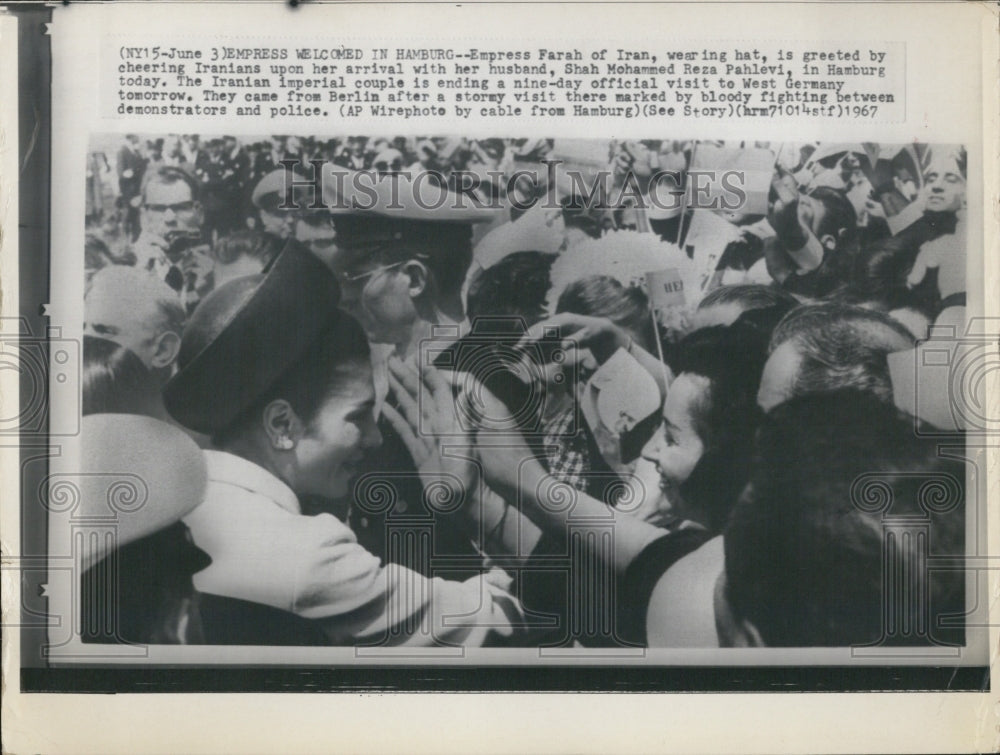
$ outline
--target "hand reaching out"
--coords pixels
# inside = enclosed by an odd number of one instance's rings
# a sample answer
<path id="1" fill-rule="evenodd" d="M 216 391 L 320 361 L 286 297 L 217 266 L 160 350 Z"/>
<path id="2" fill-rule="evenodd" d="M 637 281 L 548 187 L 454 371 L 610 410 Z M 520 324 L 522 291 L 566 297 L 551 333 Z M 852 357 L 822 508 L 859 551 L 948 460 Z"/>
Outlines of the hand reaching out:
<path id="1" fill-rule="evenodd" d="M 525 360 L 532 358 L 527 350 L 533 345 L 544 341 L 546 334 L 555 331 L 559 333 L 562 358 L 558 363 L 546 358 L 544 364 L 540 365 L 545 382 L 550 385 L 557 374 L 566 372 L 569 367 L 578 366 L 583 372 L 592 371 L 609 359 L 619 349 L 625 349 L 654 377 L 664 395 L 669 381 L 665 365 L 656 357 L 634 343 L 629 333 L 606 318 L 588 316 L 572 313 L 561 313 L 533 325 L 519 340 L 517 347 L 525 351 Z M 526 369 L 526 374 L 536 374 L 538 370 Z"/>
<path id="2" fill-rule="evenodd" d="M 908 287 L 913 288 L 921 283 L 930 269 L 938 269 L 937 283 L 940 296 L 944 298 L 966 290 L 966 240 L 964 223 L 960 222 L 954 234 L 947 234 L 925 243 L 921 246 L 917 257 L 907 279 Z"/>
<path id="3" fill-rule="evenodd" d="M 383 407 L 383 414 L 403 441 L 412 457 L 426 492 L 433 490 L 437 499 L 447 498 L 447 503 L 442 505 L 448 509 L 470 504 L 478 498 L 475 494 L 479 481 L 478 470 L 470 452 L 462 454 L 461 449 L 471 449 L 473 442 L 471 433 L 459 419 L 459 412 L 467 410 L 467 399 L 463 390 L 456 396 L 446 375 L 432 366 L 425 366 L 419 373 L 416 366 L 393 357 L 389 362 L 389 383 L 391 392 L 398 404 L 398 408 L 387 402 Z"/>
<path id="4" fill-rule="evenodd" d="M 547 333 L 555 332 L 559 333 L 562 360 L 554 365 L 551 360 L 546 359 L 543 366 L 547 382 L 554 367 L 561 370 L 592 354 L 598 364 L 603 363 L 619 348 L 628 348 L 631 339 L 625 331 L 606 318 L 594 317 L 572 313 L 561 313 L 540 322 L 528 329 L 515 346 L 526 352 L 525 359 L 530 358 L 526 350 L 533 344 L 538 344 L 547 338 Z"/>
<path id="5" fill-rule="evenodd" d="M 790 174 L 777 169 L 771 181 L 770 201 L 768 211 L 768 220 L 778 237 L 788 249 L 798 249 L 805 245 L 808 238 L 808 229 L 803 228 L 800 222 L 798 212 L 799 192 L 795 180 Z"/>

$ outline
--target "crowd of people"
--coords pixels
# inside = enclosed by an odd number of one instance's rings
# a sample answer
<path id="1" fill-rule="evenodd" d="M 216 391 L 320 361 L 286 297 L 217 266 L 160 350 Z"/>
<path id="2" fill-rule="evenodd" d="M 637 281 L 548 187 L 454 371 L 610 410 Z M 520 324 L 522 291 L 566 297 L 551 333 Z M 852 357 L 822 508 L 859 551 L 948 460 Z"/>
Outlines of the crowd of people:
<path id="1" fill-rule="evenodd" d="M 807 144 L 427 138 L 127 137 L 115 156 L 93 150 L 88 162 L 83 404 L 85 452 L 104 462 L 116 453 L 158 485 L 156 523 L 134 527 L 113 551 L 92 553 L 83 580 L 83 636 L 86 641 L 195 644 L 734 647 L 963 644 L 966 600 L 963 570 L 933 568 L 936 558 L 962 556 L 965 546 L 965 468 L 937 451 L 941 435 L 960 440 L 966 429 L 946 390 L 919 390 L 923 352 L 960 349 L 942 330 L 964 327 L 966 285 L 965 152 L 950 145 Z M 695 173 L 724 170 L 751 180 L 740 207 L 700 205 L 692 191 Z M 344 175 L 393 176 L 368 183 L 367 204 L 293 201 L 302 188 L 344 198 Z M 917 523 L 927 537 L 900 538 L 899 529 Z M 673 203 L 645 201 L 664 186 Z M 590 190 L 606 175 L 610 191 Z M 905 574 L 913 589 L 895 590 Z"/>

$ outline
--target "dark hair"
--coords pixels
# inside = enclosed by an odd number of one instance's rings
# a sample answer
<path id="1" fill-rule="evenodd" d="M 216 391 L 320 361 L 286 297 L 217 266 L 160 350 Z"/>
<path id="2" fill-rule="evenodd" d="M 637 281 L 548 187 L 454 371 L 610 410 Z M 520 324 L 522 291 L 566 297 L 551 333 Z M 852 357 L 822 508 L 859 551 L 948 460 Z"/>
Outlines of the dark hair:
<path id="1" fill-rule="evenodd" d="M 566 197 L 559 202 L 562 209 L 562 217 L 565 229 L 576 228 L 592 238 L 600 238 L 602 231 L 600 204 L 594 205 L 588 204 L 585 198 L 579 195 L 574 194 Z"/>
<path id="2" fill-rule="evenodd" d="M 498 138 L 488 138 L 479 140 L 479 144 L 485 149 L 491 149 L 497 152 L 502 156 L 503 156 L 506 150 L 506 146 L 503 140 Z"/>
<path id="3" fill-rule="evenodd" d="M 491 266 L 479 271 L 471 281 L 468 289 L 466 310 L 470 319 L 482 316 L 519 316 L 529 325 L 543 318 L 546 312 L 546 297 L 551 284 L 549 272 L 558 255 L 534 251 L 522 251 L 509 254 Z"/>
<path id="4" fill-rule="evenodd" d="M 117 255 L 112 252 L 104 240 L 94 233 L 87 233 L 85 237 L 85 271 L 91 275 L 98 270 L 111 265 L 135 266 L 136 261 L 135 253 L 129 251 Z"/>
<path id="5" fill-rule="evenodd" d="M 218 238 L 212 249 L 212 255 L 217 262 L 224 265 L 233 263 L 240 258 L 246 256 L 257 260 L 264 266 L 271 262 L 282 249 L 281 243 L 271 235 L 251 230 L 240 230 Z"/>
<path id="6" fill-rule="evenodd" d="M 159 393 L 158 385 L 153 375 L 136 354 L 115 342 L 107 339 L 85 335 L 83 342 L 82 415 L 113 413 L 153 415 Z"/>
<path id="7" fill-rule="evenodd" d="M 931 318 L 935 313 L 934 302 L 928 302 L 925 297 L 907 286 L 906 280 L 914 259 L 887 244 L 878 244 L 859 253 L 853 265 L 853 271 L 848 283 L 833 294 L 832 299 L 851 304 L 869 304 L 882 311 L 906 308 L 913 308 Z"/>
<path id="8" fill-rule="evenodd" d="M 965 470 L 960 462 L 938 457 L 936 443 L 914 433 L 914 420 L 863 392 L 850 390 L 793 399 L 777 408 L 762 422 L 750 485 L 734 509 L 724 535 L 727 599 L 737 617 L 752 622 L 768 646 L 844 646 L 879 642 L 898 644 L 963 643 L 963 628 L 937 629 L 935 619 L 945 614 L 964 614 L 964 572 L 960 569 L 927 572 L 927 556 L 918 541 L 938 555 L 961 557 L 964 552 Z M 888 532 L 894 520 L 915 532 L 911 546 L 896 539 L 895 560 L 901 571 L 884 574 Z M 914 635 L 884 638 L 884 616 L 899 622 L 899 628 L 927 626 L 935 639 Z M 917 591 L 886 596 L 885 584 L 907 573 Z M 926 586 L 930 607 L 913 599 Z M 901 597 L 909 605 L 887 604 Z M 926 533 L 921 541 L 914 527 Z"/>
<path id="9" fill-rule="evenodd" d="M 607 318 L 617 325 L 636 334 L 642 339 L 644 348 L 654 343 L 655 334 L 647 296 L 641 288 L 634 286 L 627 287 L 613 277 L 601 275 L 591 275 L 572 281 L 560 294 L 556 308 L 557 313 L 565 312 Z"/>
<path id="10" fill-rule="evenodd" d="M 841 249 L 842 245 L 854 239 L 857 227 L 857 215 L 854 207 L 843 192 L 829 187 L 816 187 L 809 192 L 809 196 L 820 201 L 824 208 L 824 214 L 817 228 L 817 236 L 832 235 L 837 241 L 837 248 Z"/>
<path id="11" fill-rule="evenodd" d="M 438 290 L 444 295 L 458 294 L 461 290 L 472 261 L 472 250 L 470 245 L 463 244 L 454 246 L 444 245 L 428 253 L 419 255 L 400 255 L 404 257 L 410 256 L 424 262 L 432 274 Z"/>
<path id="12" fill-rule="evenodd" d="M 264 408 L 273 401 L 280 399 L 287 400 L 298 416 L 307 424 L 311 423 L 326 400 L 342 383 L 343 378 L 359 363 L 368 364 L 370 348 L 362 328 L 354 318 L 345 313 L 339 313 L 324 334 L 320 335 L 299 359 L 287 367 L 281 377 L 245 410 L 230 426 L 214 435 L 212 441 L 216 446 L 223 447 L 239 436 L 258 425 Z"/>
<path id="13" fill-rule="evenodd" d="M 104 241 L 94 233 L 87 233 L 85 237 L 85 245 L 84 249 L 85 257 L 85 270 L 92 272 L 114 263 L 114 259 L 110 249 Z"/>
<path id="14" fill-rule="evenodd" d="M 183 182 L 190 188 L 192 200 L 200 200 L 200 187 L 196 178 L 183 167 L 163 164 L 154 165 L 144 173 L 141 188 L 141 194 L 144 200 L 149 183 L 158 183 L 166 185 L 171 185 L 178 182 Z"/>
<path id="15" fill-rule="evenodd" d="M 762 413 L 755 401 L 767 352 L 767 337 L 753 325 L 738 322 L 728 326 L 711 326 L 694 331 L 679 342 L 669 365 L 676 375 L 691 374 L 706 378 L 710 382 L 707 391 L 691 408 L 693 426 L 706 449 L 690 476 L 681 486 L 681 494 L 690 505 L 707 513 L 709 527 L 720 532 L 748 477 L 753 437 Z"/>
<path id="16" fill-rule="evenodd" d="M 789 310 L 799 303 L 792 295 L 776 286 L 757 284 L 740 284 L 738 285 L 725 285 L 709 290 L 698 304 L 697 309 L 705 309 L 709 307 L 735 304 L 739 306 L 742 312 L 770 307 L 778 304 L 787 305 Z"/>
<path id="17" fill-rule="evenodd" d="M 788 276 L 782 284 L 787 290 L 814 298 L 825 297 L 849 280 L 858 248 L 857 214 L 844 193 L 829 187 L 819 187 L 810 191 L 809 195 L 820 202 L 824 209 L 823 217 L 819 222 L 815 233 L 818 238 L 828 235 L 834 238 L 836 244 L 834 250 L 826 250 L 820 266 L 806 274 Z"/>
<path id="18" fill-rule="evenodd" d="M 794 305 L 786 302 L 782 302 L 763 308 L 746 310 L 731 324 L 749 327 L 755 330 L 757 335 L 762 339 L 765 346 L 769 343 L 774 331 L 780 323 L 795 307 L 799 306 L 797 301 Z"/>
<path id="19" fill-rule="evenodd" d="M 801 360 L 791 395 L 799 395 L 851 388 L 869 391 L 885 401 L 892 401 L 892 384 L 888 369 L 887 354 L 914 347 L 914 336 L 902 325 L 882 312 L 836 303 L 802 305 L 791 311 L 774 330 L 769 347 L 771 352 L 787 341 L 794 340 Z"/>

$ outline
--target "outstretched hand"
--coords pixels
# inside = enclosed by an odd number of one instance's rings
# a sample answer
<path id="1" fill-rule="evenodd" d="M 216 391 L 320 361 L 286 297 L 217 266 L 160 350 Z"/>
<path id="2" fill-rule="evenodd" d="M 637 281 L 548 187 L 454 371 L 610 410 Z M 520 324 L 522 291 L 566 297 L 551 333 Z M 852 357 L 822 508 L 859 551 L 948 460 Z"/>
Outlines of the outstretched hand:
<path id="1" fill-rule="evenodd" d="M 770 199 L 768 211 L 768 221 L 783 244 L 790 249 L 799 249 L 807 243 L 809 231 L 800 224 L 798 210 L 799 196 L 798 187 L 793 177 L 788 173 L 779 169 L 775 171 L 771 184 Z"/>
<path id="2" fill-rule="evenodd" d="M 562 340 L 560 345 L 564 351 L 579 349 L 589 349 L 600 362 L 606 361 L 618 348 L 627 348 L 630 338 L 626 332 L 607 318 L 595 317 L 567 312 L 555 315 L 534 325 L 520 338 L 517 347 L 523 349 L 530 343 L 537 343 L 546 337 L 546 333 L 557 331 Z"/>
<path id="3" fill-rule="evenodd" d="M 944 298 L 966 290 L 966 241 L 964 224 L 960 223 L 954 234 L 948 234 L 937 238 L 922 245 L 907 279 L 907 286 L 912 288 L 920 284 L 931 269 L 938 269 L 937 283 L 940 296 Z"/>
<path id="4" fill-rule="evenodd" d="M 445 374 L 429 365 L 418 372 L 416 366 L 393 357 L 389 362 L 389 385 L 398 406 L 387 402 L 383 407 L 383 414 L 402 440 L 412 457 L 426 492 L 433 488 L 438 499 L 444 492 L 456 506 L 475 501 L 479 477 L 475 461 L 460 450 L 472 448 L 473 440 L 471 429 L 460 420 L 460 411 L 469 416 L 465 391 L 456 393 Z"/>
<path id="5" fill-rule="evenodd" d="M 546 384 L 553 384 L 557 375 L 575 371 L 579 375 L 594 371 L 620 349 L 625 349 L 654 377 L 664 395 L 670 379 L 668 368 L 657 358 L 635 343 L 628 332 L 608 319 L 566 312 L 558 314 L 539 322 L 528 329 L 516 346 L 525 352 L 525 361 L 531 359 L 530 349 L 547 340 L 547 333 L 557 332 L 561 340 L 559 344 L 561 355 L 558 361 L 547 358 L 534 369 L 528 368 L 522 372 L 532 375 L 536 375 L 539 366 L 542 371 L 542 378 Z"/>
<path id="6" fill-rule="evenodd" d="M 525 493 L 530 493 L 537 487 L 534 483 L 543 478 L 545 471 L 521 434 L 509 430 L 515 425 L 508 407 L 482 384 L 477 384 L 475 390 L 477 410 L 485 417 L 490 418 L 480 423 L 482 426 L 475 438 L 476 451 L 487 486 L 508 501 L 525 502 Z"/>

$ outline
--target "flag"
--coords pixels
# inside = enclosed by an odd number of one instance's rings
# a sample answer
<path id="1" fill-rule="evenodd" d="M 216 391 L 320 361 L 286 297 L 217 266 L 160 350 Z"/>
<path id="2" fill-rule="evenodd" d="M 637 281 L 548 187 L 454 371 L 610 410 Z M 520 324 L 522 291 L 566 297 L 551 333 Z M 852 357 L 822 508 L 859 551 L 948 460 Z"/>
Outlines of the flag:
<path id="1" fill-rule="evenodd" d="M 700 142 L 692 157 L 690 172 L 707 174 L 699 177 L 688 176 L 689 191 L 688 206 L 721 209 L 735 209 L 745 214 L 758 215 L 766 214 L 768 207 L 768 198 L 775 161 L 775 153 L 769 149 L 720 147 Z M 736 198 L 734 188 L 742 189 L 745 195 L 740 207 L 735 208 L 730 205 Z M 723 178 L 728 173 L 733 174 L 724 182 Z M 723 207 L 723 201 L 731 206 Z"/>
<path id="2" fill-rule="evenodd" d="M 692 215 L 690 227 L 685 240 L 685 248 L 691 256 L 697 283 L 695 293 L 697 301 L 688 301 L 693 306 L 700 300 L 703 293 L 712 287 L 712 280 L 724 251 L 730 243 L 740 239 L 740 232 L 739 228 L 710 210 L 695 210 Z"/>
<path id="3" fill-rule="evenodd" d="M 684 284 L 678 268 L 669 268 L 646 273 L 646 289 L 651 309 L 657 310 L 665 310 L 679 306 L 683 307 L 686 303 Z"/>

